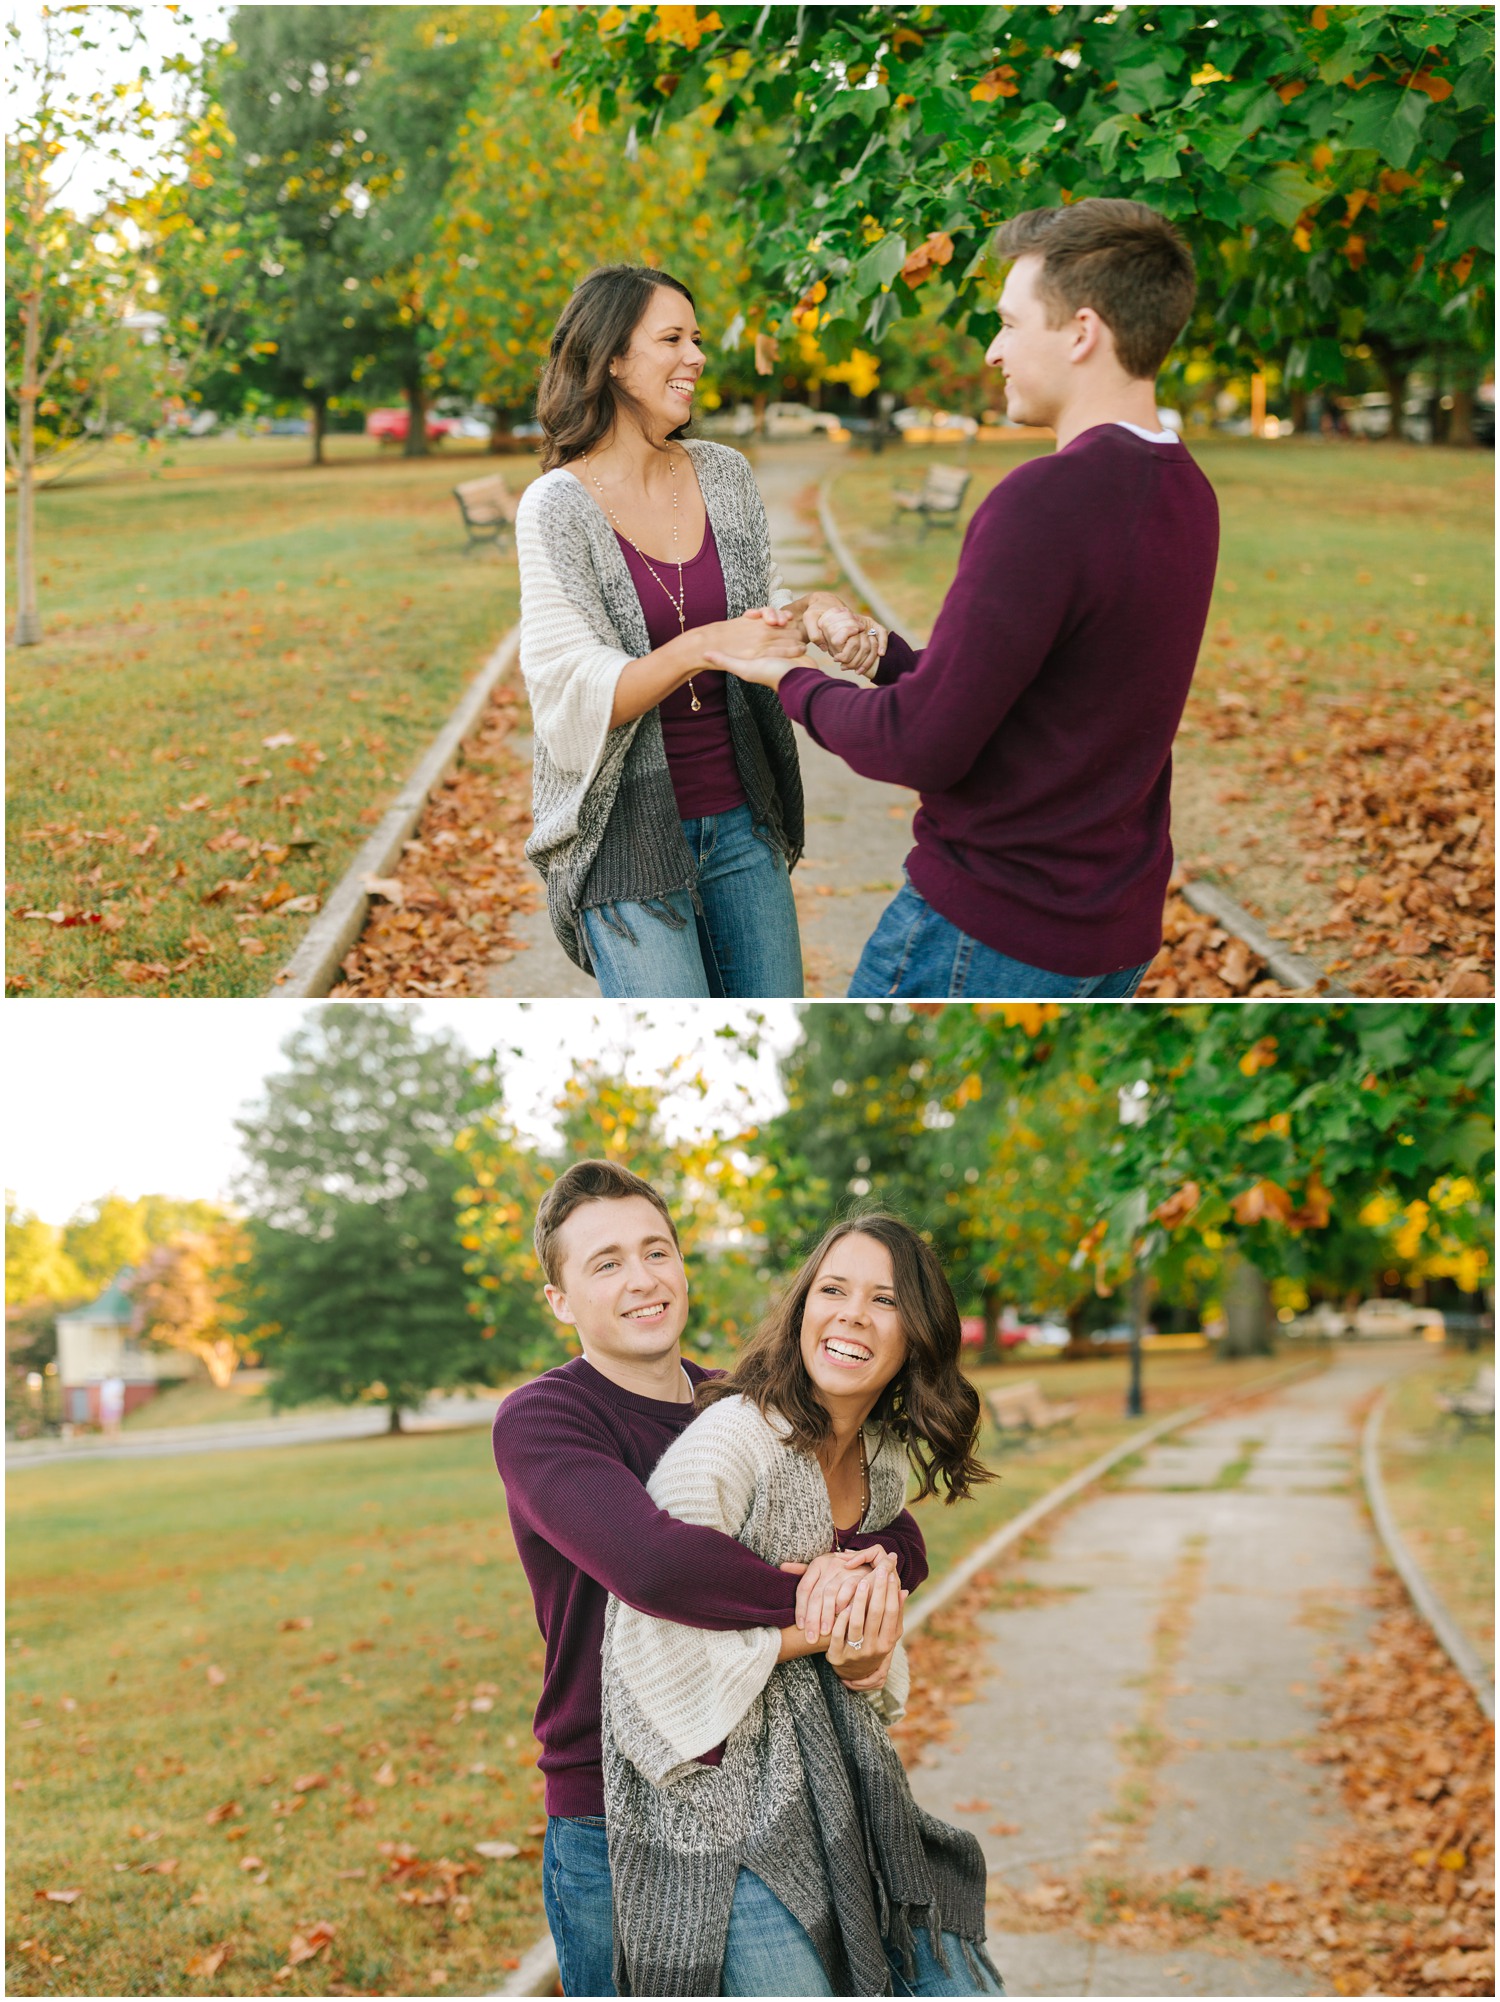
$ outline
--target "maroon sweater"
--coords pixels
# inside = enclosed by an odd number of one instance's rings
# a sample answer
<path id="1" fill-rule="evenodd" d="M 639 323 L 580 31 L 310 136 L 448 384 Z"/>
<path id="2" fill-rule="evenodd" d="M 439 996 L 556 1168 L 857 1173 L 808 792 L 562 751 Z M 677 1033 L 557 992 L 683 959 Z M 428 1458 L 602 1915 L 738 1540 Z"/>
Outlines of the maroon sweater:
<path id="1" fill-rule="evenodd" d="M 528 1578 L 545 1646 L 543 1689 L 534 1717 L 549 1816 L 603 1815 L 604 1805 L 600 1739 L 602 1642 L 608 1593 L 652 1616 L 718 1632 L 794 1624 L 798 1577 L 771 1567 L 736 1540 L 715 1530 L 679 1521 L 658 1508 L 644 1487 L 660 1457 L 696 1415 L 692 1404 L 666 1403 L 625 1391 L 579 1357 L 508 1394 L 497 1411 L 492 1438 L 516 1547 Z M 912 1590 L 928 1575 L 923 1535 L 906 1511 L 879 1534 L 845 1538 L 849 1548 L 879 1543 L 896 1553 L 902 1585 Z M 720 1373 L 684 1363 L 694 1384 Z"/>
<path id="2" fill-rule="evenodd" d="M 1217 557 L 1218 515 L 1213 489 L 1181 443 L 1153 444 L 1115 424 L 1088 429 L 1056 454 L 1019 465 L 980 503 L 968 527 L 956 576 L 923 652 L 893 636 L 875 689 L 839 682 L 811 668 L 793 669 L 779 684 L 785 710 L 817 740 L 865 776 L 915 787 L 921 795 L 907 871 L 918 893 L 960 930 L 1000 953 L 1060 975 L 1090 977 L 1150 962 L 1160 946 L 1162 909 L 1171 869 L 1170 810 L 1171 752 L 1206 622 Z"/>

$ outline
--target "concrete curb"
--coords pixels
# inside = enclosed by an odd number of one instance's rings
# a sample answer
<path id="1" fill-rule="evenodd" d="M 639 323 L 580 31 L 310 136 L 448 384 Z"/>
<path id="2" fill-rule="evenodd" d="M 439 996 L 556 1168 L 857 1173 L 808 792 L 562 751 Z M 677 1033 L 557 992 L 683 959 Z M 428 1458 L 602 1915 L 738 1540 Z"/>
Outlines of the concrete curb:
<path id="1" fill-rule="evenodd" d="M 1365 1424 L 1362 1446 L 1363 1476 L 1366 1495 L 1381 1541 L 1411 1600 L 1473 1692 L 1482 1710 L 1492 1722 L 1495 1717 L 1494 1683 L 1477 1652 L 1443 1606 L 1401 1536 L 1385 1494 L 1379 1463 L 1379 1439 L 1389 1394 L 1388 1384 L 1374 1403 Z"/>
<path id="2" fill-rule="evenodd" d="M 876 619 L 887 628 L 898 629 L 903 622 L 873 584 L 848 547 L 837 525 L 831 506 L 831 491 L 836 474 L 830 474 L 820 486 L 818 496 L 818 516 L 821 529 L 834 557 L 857 591 L 865 600 Z"/>
<path id="3" fill-rule="evenodd" d="M 1247 944 L 1261 957 L 1278 980 L 1295 991 L 1353 999 L 1351 991 L 1318 967 L 1316 963 L 1290 951 L 1271 936 L 1262 923 L 1224 891 L 1208 881 L 1190 880 L 1184 884 L 1180 893 L 1194 909 L 1216 921 Z"/>
<path id="4" fill-rule="evenodd" d="M 519 626 L 509 630 L 461 697 L 455 709 L 314 920 L 289 963 L 277 975 L 268 995 L 272 998 L 315 998 L 327 994 L 337 977 L 343 957 L 363 929 L 370 903 L 366 878 L 387 876 L 399 861 L 403 845 L 417 826 L 430 794 L 443 777 L 481 715 L 494 689 L 515 662 L 519 648 Z"/>
<path id="5" fill-rule="evenodd" d="M 1228 894 L 1210 882 L 1189 881 L 1180 892 L 1193 908 L 1212 918 L 1249 946 L 1267 965 L 1279 982 L 1295 991 L 1352 999 L 1350 991 L 1311 961 L 1291 951 L 1270 936 L 1264 925 Z M 847 547 L 831 508 L 832 474 L 819 488 L 818 513 L 821 529 L 839 565 L 881 623 L 895 629 L 899 620 Z"/>
<path id="6" fill-rule="evenodd" d="M 1326 1366 L 1324 1357 L 1296 1364 L 1286 1370 L 1164 1418 L 1135 1433 L 1059 1485 L 1002 1528 L 950 1571 L 905 1621 L 905 1632 L 912 1632 L 955 1597 L 978 1575 L 1043 1519 L 1142 1446 L 1196 1421 L 1221 1406 L 1281 1385 L 1298 1376 Z M 560 1975 L 550 1934 L 537 1941 L 497 1994 L 508 1996 L 552 1996 Z"/>

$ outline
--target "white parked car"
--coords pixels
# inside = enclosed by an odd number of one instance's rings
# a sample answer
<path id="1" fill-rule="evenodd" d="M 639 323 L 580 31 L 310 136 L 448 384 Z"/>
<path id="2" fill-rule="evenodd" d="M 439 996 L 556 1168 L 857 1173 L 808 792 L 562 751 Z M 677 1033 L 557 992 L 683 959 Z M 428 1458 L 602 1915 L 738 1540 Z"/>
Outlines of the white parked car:
<path id="1" fill-rule="evenodd" d="M 1335 1340 L 1349 1332 L 1349 1316 L 1328 1302 L 1320 1302 L 1305 1313 L 1296 1316 L 1285 1324 L 1285 1333 L 1292 1339 L 1303 1338 Z"/>
<path id="2" fill-rule="evenodd" d="M 1444 1325 L 1441 1313 L 1433 1309 L 1414 1306 L 1405 1301 L 1381 1298 L 1366 1300 L 1355 1311 L 1352 1322 L 1352 1331 L 1358 1338 L 1371 1339 L 1409 1337 L 1425 1333 L 1434 1327 L 1440 1334 Z"/>
<path id="3" fill-rule="evenodd" d="M 838 420 L 833 413 L 816 410 L 807 405 L 793 402 L 773 402 L 766 405 L 763 421 L 763 436 L 770 440 L 807 438 L 820 431 L 830 432 L 839 428 Z"/>

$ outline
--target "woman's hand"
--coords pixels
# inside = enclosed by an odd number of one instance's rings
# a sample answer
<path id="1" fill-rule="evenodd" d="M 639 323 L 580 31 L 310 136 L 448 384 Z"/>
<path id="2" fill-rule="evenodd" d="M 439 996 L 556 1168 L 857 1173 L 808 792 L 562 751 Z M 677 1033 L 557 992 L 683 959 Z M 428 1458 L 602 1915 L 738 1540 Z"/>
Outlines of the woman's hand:
<path id="1" fill-rule="evenodd" d="M 737 618 L 719 621 L 695 634 L 705 647 L 749 660 L 776 656 L 788 662 L 803 656 L 808 642 L 808 632 L 802 616 L 791 607 L 776 611 L 766 608 L 749 611 Z"/>
<path id="2" fill-rule="evenodd" d="M 853 1689 L 878 1688 L 883 1684 L 894 1649 L 902 1634 L 904 1606 L 908 1595 L 900 1584 L 895 1558 L 884 1551 L 861 1582 L 849 1607 L 837 1617 L 828 1650 L 828 1662 Z"/>

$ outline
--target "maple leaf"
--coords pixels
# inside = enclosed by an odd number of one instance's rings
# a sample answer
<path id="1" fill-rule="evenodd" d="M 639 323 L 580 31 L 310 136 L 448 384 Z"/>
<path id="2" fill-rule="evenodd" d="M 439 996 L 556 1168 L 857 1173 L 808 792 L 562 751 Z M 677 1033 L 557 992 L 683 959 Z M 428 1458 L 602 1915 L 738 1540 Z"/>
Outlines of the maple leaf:
<path id="1" fill-rule="evenodd" d="M 1247 1227 L 1261 1221 L 1287 1222 L 1293 1214 L 1294 1206 L 1286 1190 L 1270 1179 L 1261 1179 L 1235 1196 L 1231 1206 L 1236 1222 Z"/>
<path id="2" fill-rule="evenodd" d="M 1195 1181 L 1187 1181 L 1153 1210 L 1152 1218 L 1170 1230 L 1184 1222 L 1201 1200 L 1201 1188 Z"/>
<path id="3" fill-rule="evenodd" d="M 998 98 L 1015 96 L 1019 89 L 1014 68 L 1006 63 L 988 71 L 970 91 L 971 100 L 982 102 L 992 102 Z"/>
<path id="4" fill-rule="evenodd" d="M 944 230 L 932 233 L 907 256 L 900 273 L 909 286 L 914 289 L 932 275 L 934 269 L 949 264 L 955 251 L 951 237 Z"/>

